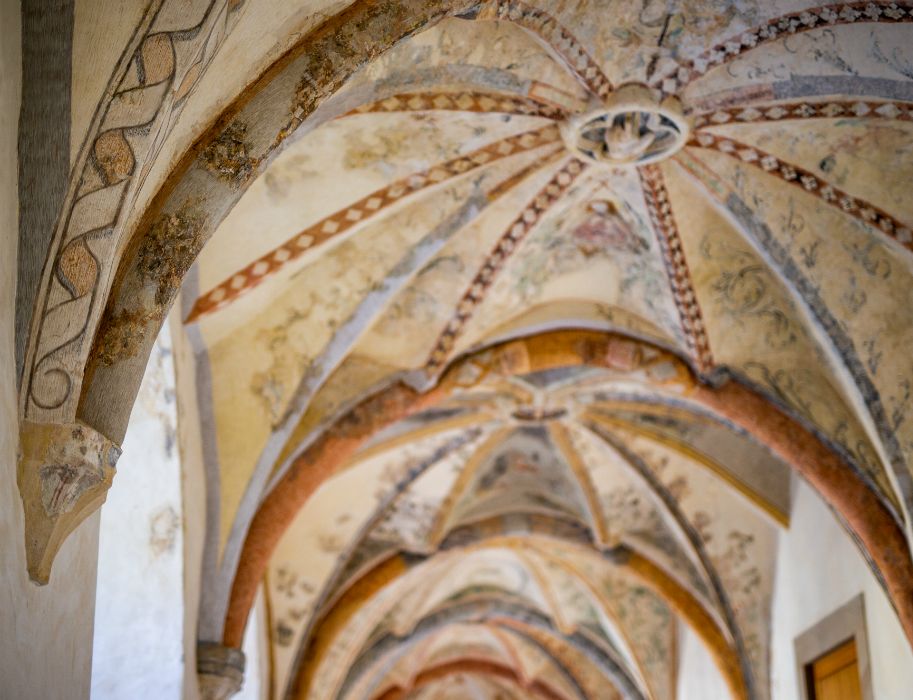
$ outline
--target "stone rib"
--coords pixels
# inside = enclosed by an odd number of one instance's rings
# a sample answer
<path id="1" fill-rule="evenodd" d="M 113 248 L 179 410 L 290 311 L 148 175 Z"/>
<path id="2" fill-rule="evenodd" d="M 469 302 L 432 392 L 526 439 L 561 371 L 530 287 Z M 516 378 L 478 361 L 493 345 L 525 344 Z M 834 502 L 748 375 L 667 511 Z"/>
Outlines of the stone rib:
<path id="1" fill-rule="evenodd" d="M 577 39 L 551 15 L 520 0 L 495 0 L 492 4 L 493 18 L 513 22 L 534 34 L 560 57 L 562 61 L 574 76 L 590 93 L 604 100 L 613 90 L 612 83 Z"/>
<path id="2" fill-rule="evenodd" d="M 495 113 L 539 117 L 557 120 L 564 118 L 567 114 L 563 108 L 531 97 L 475 91 L 424 91 L 426 92 L 401 93 L 357 107 L 345 116 L 369 113 L 386 113 L 436 111 L 457 111 L 479 113 Z"/>
<path id="3" fill-rule="evenodd" d="M 646 204 L 662 251 L 668 278 L 690 353 L 701 373 L 706 373 L 715 366 L 699 303 L 694 289 L 690 272 L 661 170 L 656 164 L 639 168 Z"/>
<path id="4" fill-rule="evenodd" d="M 461 298 L 449 322 L 440 335 L 426 363 L 426 371 L 431 374 L 443 367 L 457 339 L 462 333 L 476 308 L 481 302 L 507 260 L 529 233 L 541 220 L 544 215 L 566 192 L 576 179 L 588 167 L 581 161 L 572 157 L 526 205 L 502 235 L 485 260 Z"/>
<path id="5" fill-rule="evenodd" d="M 236 272 L 197 299 L 184 323 L 190 323 L 227 305 L 308 251 L 365 223 L 411 195 L 444 183 L 502 159 L 559 141 L 561 137 L 556 127 L 550 125 L 544 128 L 501 139 L 475 151 L 405 177 L 360 199 L 348 207 L 320 220 L 300 232 L 282 244 Z"/>
<path id="6" fill-rule="evenodd" d="M 759 123 L 814 119 L 880 119 L 900 121 L 913 121 L 913 104 L 905 102 L 857 99 L 853 100 L 838 100 L 812 101 L 802 100 L 762 105 L 742 106 L 718 109 L 694 116 L 694 128 L 699 129 L 728 124 Z"/>
<path id="7" fill-rule="evenodd" d="M 692 138 L 688 145 L 717 151 L 729 155 L 755 167 L 818 198 L 831 206 L 891 238 L 913 253 L 913 226 L 900 221 L 884 210 L 831 184 L 817 175 L 797 165 L 790 163 L 760 149 L 729 138 L 715 135 L 705 131 Z"/>
<path id="8" fill-rule="evenodd" d="M 860 2 L 839 3 L 812 8 L 772 18 L 763 25 L 750 29 L 717 44 L 694 59 L 680 63 L 651 81 L 651 85 L 667 94 L 676 94 L 684 87 L 716 68 L 763 44 L 815 29 L 858 23 L 882 22 L 886 23 L 913 22 L 913 4 L 896 2 L 880 3 L 864 0 Z"/>

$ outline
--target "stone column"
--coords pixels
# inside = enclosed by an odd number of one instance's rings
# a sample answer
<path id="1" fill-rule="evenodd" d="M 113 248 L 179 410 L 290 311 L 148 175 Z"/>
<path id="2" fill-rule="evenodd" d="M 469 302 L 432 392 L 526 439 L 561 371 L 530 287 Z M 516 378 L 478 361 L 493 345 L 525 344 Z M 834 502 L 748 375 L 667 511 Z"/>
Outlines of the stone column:
<path id="1" fill-rule="evenodd" d="M 224 646 L 216 642 L 199 641 L 197 645 L 197 671 L 201 700 L 226 700 L 239 692 L 243 684 L 244 677 L 245 657 L 240 649 Z"/>

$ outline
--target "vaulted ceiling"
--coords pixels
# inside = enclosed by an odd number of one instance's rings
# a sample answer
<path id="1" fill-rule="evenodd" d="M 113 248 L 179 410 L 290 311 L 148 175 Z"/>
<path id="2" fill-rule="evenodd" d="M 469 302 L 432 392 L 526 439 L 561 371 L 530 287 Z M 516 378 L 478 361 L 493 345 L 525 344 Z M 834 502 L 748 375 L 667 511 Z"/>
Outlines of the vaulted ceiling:
<path id="1" fill-rule="evenodd" d="M 789 527 L 793 471 L 810 480 L 857 539 L 897 605 L 896 571 L 910 567 L 913 346 L 913 198 L 913 63 L 910 4 L 865 2 L 818 6 L 806 1 L 497 0 L 418 10 L 403 2 L 320 5 L 322 23 L 245 90 L 180 163 L 143 218 L 150 239 L 192 261 L 201 229 L 213 232 L 186 277 L 177 310 L 195 354 L 192 382 L 210 488 L 201 635 L 238 646 L 254 593 L 262 582 L 268 604 L 274 697 L 294 698 L 673 698 L 681 626 L 698 635 L 734 698 L 769 698 L 770 603 L 778 532 Z M 146 306 L 169 301 L 186 270 L 137 246 L 120 271 L 90 359 L 79 410 L 90 417 L 135 343 L 152 342 L 122 329 L 154 317 L 128 303 L 138 288 Z M 247 36 L 259 20 L 248 8 L 234 31 Z M 243 75 L 266 68 L 242 53 Z M 892 534 L 880 555 L 872 537 Z"/>
<path id="2" fill-rule="evenodd" d="M 455 684 L 473 688 L 474 697 L 611 697 L 673 698 L 678 624 L 696 630 L 735 697 L 767 697 L 772 578 L 778 529 L 790 526 L 791 467 L 753 435 L 689 402 L 690 387 L 739 380 L 817 434 L 903 530 L 910 506 L 910 306 L 913 140 L 909 7 L 869 4 L 807 9 L 808 3 L 631 3 L 501 1 L 441 21 L 364 64 L 323 106 L 325 120 L 288 144 L 247 188 L 198 258 L 181 312 L 209 366 L 214 441 L 220 470 L 219 553 L 244 565 L 242 539 L 285 482 L 327 468 L 292 512 L 278 515 L 266 572 L 276 693 L 300 698 L 446 697 Z M 451 363 L 482 348 L 561 329 L 615 334 L 614 363 L 563 362 L 506 372 L 479 359 L 463 365 L 447 390 L 398 413 L 392 385 L 427 396 Z M 242 179 L 253 165 L 248 139 L 258 125 L 235 119 L 201 155 L 215 178 Z M 369 424 L 351 449 L 327 447 L 347 414 Z M 330 468 L 307 452 L 342 450 Z"/>

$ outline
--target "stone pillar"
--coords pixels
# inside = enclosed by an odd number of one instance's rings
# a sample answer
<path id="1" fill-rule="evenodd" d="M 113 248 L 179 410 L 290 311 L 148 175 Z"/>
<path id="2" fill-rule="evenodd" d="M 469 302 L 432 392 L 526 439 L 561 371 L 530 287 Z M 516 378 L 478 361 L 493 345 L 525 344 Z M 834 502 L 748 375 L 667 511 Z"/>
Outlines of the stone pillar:
<path id="1" fill-rule="evenodd" d="M 200 641 L 197 645 L 197 671 L 201 700 L 226 700 L 240 691 L 243 684 L 244 677 L 245 657 L 240 649 L 224 646 L 215 642 Z"/>

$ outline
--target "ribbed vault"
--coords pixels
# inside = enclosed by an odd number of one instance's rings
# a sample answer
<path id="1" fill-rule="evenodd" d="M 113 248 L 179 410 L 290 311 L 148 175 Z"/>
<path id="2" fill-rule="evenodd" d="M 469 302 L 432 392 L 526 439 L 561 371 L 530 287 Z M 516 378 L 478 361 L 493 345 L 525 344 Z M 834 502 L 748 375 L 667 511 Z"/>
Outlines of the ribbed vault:
<path id="1" fill-rule="evenodd" d="M 703 642 L 734 699 L 770 697 L 771 600 L 778 531 L 789 527 L 793 479 L 809 482 L 861 549 L 913 641 L 911 353 L 913 118 L 912 8 L 908 3 L 702 2 L 653 3 L 492 0 L 454 3 L 356 0 L 300 38 L 201 133 L 106 259 L 110 288 L 92 295 L 83 337 L 38 336 L 27 356 L 22 412 L 30 421 L 77 419 L 117 443 L 155 332 L 181 287 L 178 310 L 192 350 L 191 380 L 209 489 L 199 638 L 240 647 L 250 607 L 261 588 L 268 599 L 275 698 L 446 698 L 453 687 L 472 688 L 459 697 L 622 698 L 674 700 L 678 631 L 685 625 Z M 60 270 L 41 297 L 72 305 L 83 289 Z M 65 244 L 63 257 L 94 255 L 88 238 Z M 49 379 L 73 369 L 59 404 Z"/>

